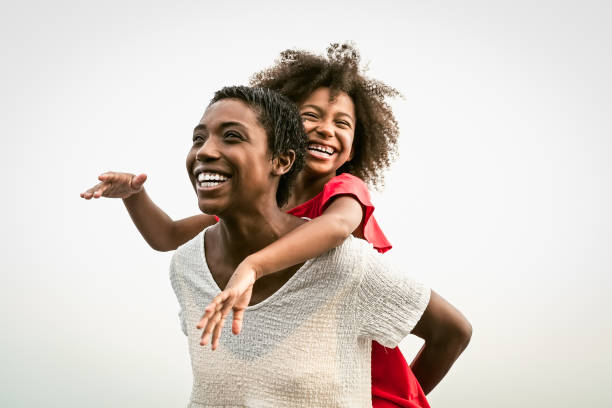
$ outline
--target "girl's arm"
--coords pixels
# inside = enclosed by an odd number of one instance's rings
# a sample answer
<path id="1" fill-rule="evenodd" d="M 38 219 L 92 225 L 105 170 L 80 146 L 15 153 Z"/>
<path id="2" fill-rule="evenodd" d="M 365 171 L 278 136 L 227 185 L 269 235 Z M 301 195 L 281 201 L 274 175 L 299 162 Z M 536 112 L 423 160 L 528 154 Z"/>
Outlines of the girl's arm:
<path id="1" fill-rule="evenodd" d="M 232 330 L 234 334 L 238 334 L 241 330 L 244 311 L 249 304 L 253 285 L 255 281 L 263 276 L 280 271 L 320 255 L 340 245 L 350 234 L 363 235 L 359 228 L 364 216 L 364 212 L 360 203 L 350 195 L 343 195 L 335 198 L 322 214 L 288 233 L 266 247 L 244 259 L 234 272 L 223 291 L 215 297 L 206 309 L 201 320 L 197 325 L 197 329 L 203 329 L 200 345 L 206 345 L 212 336 L 212 349 L 216 349 L 223 325 L 228 314 L 233 310 L 233 323 Z"/>
<path id="2" fill-rule="evenodd" d="M 425 394 L 429 393 L 442 379 L 459 356 L 467 346 L 470 340 L 472 332 L 472 327 L 466 318 L 454 307 L 432 290 L 429 303 L 421 318 L 412 331 L 413 334 L 424 339 L 425 343 L 411 364 L 412 371 L 419 382 Z"/>
<path id="3" fill-rule="evenodd" d="M 339 246 L 350 234 L 362 235 L 358 229 L 364 216 L 361 204 L 353 197 L 345 195 L 334 199 L 321 215 L 300 226 L 259 251 L 249 256 L 237 268 L 246 267 L 254 270 L 258 279 L 269 274 L 277 272 L 306 261 Z"/>
<path id="4" fill-rule="evenodd" d="M 146 174 L 135 175 L 128 173 L 107 172 L 99 176 L 100 183 L 80 195 L 86 199 L 103 197 L 116 198 L 122 198 L 125 206 L 133 221 L 142 236 L 153 249 L 160 251 L 166 251 L 173 250 L 194 237 L 207 226 L 214 224 L 217 220 L 211 215 L 201 214 L 176 221 L 173 220 L 150 199 L 143 186 L 146 179 Z"/>

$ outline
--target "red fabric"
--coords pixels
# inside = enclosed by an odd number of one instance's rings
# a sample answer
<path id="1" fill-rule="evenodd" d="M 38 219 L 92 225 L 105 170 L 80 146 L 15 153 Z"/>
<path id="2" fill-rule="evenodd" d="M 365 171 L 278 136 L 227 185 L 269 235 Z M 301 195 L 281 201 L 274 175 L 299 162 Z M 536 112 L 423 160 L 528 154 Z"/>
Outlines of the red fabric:
<path id="1" fill-rule="evenodd" d="M 391 350 L 373 341 L 372 346 L 372 399 L 374 408 L 431 408 L 421 387 L 398 347 Z M 391 245 L 381 230 L 372 214 L 374 210 L 367 187 L 362 180 L 348 173 L 343 173 L 331 179 L 324 187 L 322 192 L 308 201 L 292 209 L 288 213 L 300 217 L 306 217 L 312 219 L 321 215 L 334 198 L 343 195 L 349 195 L 353 197 L 362 205 L 364 215 L 361 226 L 363 230 L 365 239 L 372 244 L 379 252 L 383 253 L 391 249 Z"/>
<path id="2" fill-rule="evenodd" d="M 336 176 L 326 183 L 322 191 L 316 196 L 302 204 L 288 211 L 288 213 L 299 217 L 315 218 L 322 214 L 334 198 L 343 195 L 348 195 L 354 197 L 362 206 L 364 215 L 361 226 L 362 226 L 365 240 L 372 244 L 379 252 L 383 253 L 392 248 L 391 245 L 383 233 L 372 214 L 374 210 L 366 184 L 360 179 L 348 173 L 343 173 Z"/>

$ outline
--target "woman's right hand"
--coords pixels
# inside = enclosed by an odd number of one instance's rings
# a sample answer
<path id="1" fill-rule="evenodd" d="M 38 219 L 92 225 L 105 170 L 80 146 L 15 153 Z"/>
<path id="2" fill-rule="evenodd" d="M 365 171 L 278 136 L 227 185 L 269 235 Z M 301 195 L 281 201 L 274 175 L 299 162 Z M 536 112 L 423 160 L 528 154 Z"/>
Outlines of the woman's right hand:
<path id="1" fill-rule="evenodd" d="M 108 197 L 109 198 L 127 198 L 139 192 L 143 189 L 143 185 L 147 178 L 146 174 L 135 175 L 130 173 L 111 172 L 107 172 L 100 175 L 98 178 L 101 182 L 80 194 L 81 197 L 88 200 L 92 198 Z"/>

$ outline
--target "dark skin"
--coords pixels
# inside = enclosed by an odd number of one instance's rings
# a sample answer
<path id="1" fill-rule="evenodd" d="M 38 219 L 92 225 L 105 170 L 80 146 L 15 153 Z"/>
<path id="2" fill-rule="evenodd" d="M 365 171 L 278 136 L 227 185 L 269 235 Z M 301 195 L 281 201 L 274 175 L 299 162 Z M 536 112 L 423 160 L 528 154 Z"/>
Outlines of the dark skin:
<path id="1" fill-rule="evenodd" d="M 225 288 L 236 267 L 249 255 L 265 247 L 304 223 L 301 219 L 287 214 L 279 208 L 276 202 L 276 191 L 280 175 L 289 170 L 293 162 L 293 152 L 272 159 L 267 149 L 267 137 L 254 112 L 242 102 L 228 99 L 219 101 L 208 108 L 194 133 L 194 143 L 188 154 L 186 162 L 190 179 L 198 197 L 198 205 L 203 212 L 218 214 L 222 221 L 206 231 L 205 252 L 211 274 L 220 288 Z M 282 270 L 278 273 L 261 278 L 251 288 L 252 293 L 248 304 L 258 303 L 277 291 L 300 268 L 300 264 Z M 224 174 L 229 178 L 217 187 L 207 188 L 199 185 L 195 175 L 200 171 Z M 218 337 L 230 308 L 208 322 L 208 331 L 204 329 L 203 342 L 207 341 L 214 325 L 215 340 L 212 348 L 218 347 Z M 243 310 L 234 315 L 234 329 L 240 328 Z"/>
<path id="2" fill-rule="evenodd" d="M 299 266 L 286 268 L 296 262 L 290 260 L 299 252 L 312 251 L 304 256 L 305 260 L 324 252 L 323 248 L 315 248 L 316 244 L 332 248 L 338 245 L 351 233 L 361 236 L 354 228 L 359 225 L 362 216 L 361 207 L 352 197 L 340 197 L 332 203 L 323 215 L 305 224 L 302 220 L 286 214 L 278 208 L 275 197 L 278 178 L 290 165 L 292 158 L 283 156 L 272 161 L 267 148 L 265 133 L 255 119 L 242 114 L 238 117 L 226 118 L 226 122 L 240 122 L 243 126 L 216 127 L 205 121 L 206 127 L 197 126 L 194 132 L 194 143 L 187 158 L 187 168 L 191 182 L 198 195 L 198 204 L 203 212 L 219 215 L 224 221 L 207 231 L 205 248 L 208 264 L 219 287 L 225 289 L 236 268 L 252 254 L 266 247 L 275 247 L 278 255 L 261 257 L 268 262 L 264 270 L 281 272 L 261 275 L 247 286 L 247 290 L 233 295 L 237 301 L 218 309 L 203 319 L 198 327 L 203 329 L 202 344 L 208 343 L 213 337 L 213 349 L 218 345 L 218 336 L 228 314 L 234 310 L 233 333 L 238 334 L 246 306 L 261 302 L 279 289 L 295 272 Z M 432 291 L 430 303 L 412 333 L 426 341 L 411 366 L 425 393 L 429 393 L 444 376 L 469 342 L 471 330 L 469 323 L 454 307 Z M 153 203 L 142 188 L 146 176 L 114 173 L 100 176 L 103 191 L 96 187 L 82 197 L 87 198 L 104 196 L 121 197 L 140 231 L 154 248 L 152 241 L 163 238 L 170 242 L 159 244 L 162 248 L 169 244 L 172 249 L 217 221 L 212 217 L 203 214 L 174 222 Z M 350 151 L 341 149 L 344 138 L 350 136 L 352 140 L 350 99 L 340 99 L 334 104 L 326 105 L 328 99 L 323 96 L 322 101 L 313 104 L 324 110 L 312 112 L 329 119 L 322 120 L 309 116 L 311 112 L 306 106 L 302 108 L 304 123 L 310 137 L 333 145 L 350 157 Z M 327 161 L 313 160 L 300 174 L 288 206 L 299 204 L 317 194 L 325 183 L 335 174 L 335 164 L 331 165 L 332 173 L 326 166 Z M 230 181 L 219 190 L 199 191 L 193 171 L 198 166 L 208 166 L 231 175 Z M 278 239 L 297 229 L 307 227 L 312 231 L 304 238 L 298 238 L 300 246 L 291 246 L 290 241 Z M 324 243 L 322 238 L 330 239 L 332 230 L 339 230 L 338 241 Z M 242 112 L 238 108 L 251 110 L 238 102 L 233 114 Z M 302 243 L 308 238 L 315 242 L 306 245 Z M 313 232 L 321 229 L 321 239 Z M 336 220 L 335 213 L 343 215 Z M 202 120 L 211 112 L 210 107 Z M 348 105 L 341 109 L 343 101 Z M 152 217 L 159 212 L 162 216 Z"/>
<path id="3" fill-rule="evenodd" d="M 269 183 L 272 187 L 262 192 L 258 189 L 254 189 L 259 195 L 254 197 L 248 189 L 260 179 L 260 167 L 255 162 L 271 163 L 262 167 L 271 174 L 279 174 L 290 165 L 290 158 L 275 163 L 260 152 L 265 150 L 265 132 L 260 132 L 250 131 L 251 144 L 238 154 L 231 151 L 231 145 L 219 143 L 215 146 L 212 132 L 208 135 L 209 145 L 195 143 L 188 156 L 187 163 L 188 170 L 194 169 L 198 163 L 215 163 L 222 160 L 233 164 L 231 183 L 235 183 L 234 195 L 211 197 L 204 191 L 196 189 L 199 199 L 199 206 L 202 211 L 220 214 L 222 222 L 207 230 L 205 249 L 208 263 L 214 278 L 220 288 L 224 288 L 238 264 L 251 253 L 264 247 L 303 224 L 303 221 L 285 213 L 275 203 L 276 182 Z M 425 344 L 413 362 L 412 367 L 426 394 L 438 384 L 467 345 L 471 334 L 471 326 L 458 310 L 432 291 L 429 303 L 421 319 L 411 332 L 425 340 Z M 251 305 L 261 302 L 279 289 L 295 272 L 299 266 L 282 270 L 272 279 L 260 279 L 252 288 L 252 295 L 246 303 Z M 205 344 L 213 337 L 212 349 L 218 347 L 218 337 L 231 307 L 223 307 L 199 324 L 204 330 L 201 344 Z M 208 129 L 215 129 L 213 118 L 223 113 L 212 106 L 203 117 Z M 234 308 L 233 332 L 239 332 L 245 308 L 239 310 L 238 319 Z M 227 108 L 240 109 L 238 102 L 232 102 Z M 195 187 L 195 178 L 191 171 L 190 176 Z M 226 192 L 234 186 L 225 184 Z M 249 169 L 247 178 L 245 172 L 241 174 L 244 169 Z M 257 142 L 256 138 L 262 138 L 261 143 Z M 255 127 L 257 122 L 252 122 L 251 126 Z M 227 112 L 236 114 L 232 109 Z"/>

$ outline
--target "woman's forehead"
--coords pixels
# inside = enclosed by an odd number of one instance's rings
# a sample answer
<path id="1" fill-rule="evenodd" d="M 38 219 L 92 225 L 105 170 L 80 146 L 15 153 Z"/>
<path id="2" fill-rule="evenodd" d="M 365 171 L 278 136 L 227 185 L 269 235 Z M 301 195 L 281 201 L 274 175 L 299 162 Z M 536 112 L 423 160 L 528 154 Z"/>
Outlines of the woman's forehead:
<path id="1" fill-rule="evenodd" d="M 220 100 L 208 106 L 205 111 L 199 123 L 207 128 L 214 128 L 224 123 L 235 122 L 239 123 L 248 128 L 263 128 L 254 110 L 248 105 L 241 100 L 228 98 Z"/>

